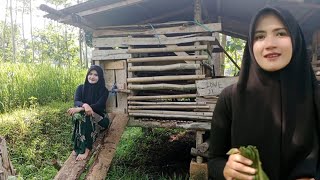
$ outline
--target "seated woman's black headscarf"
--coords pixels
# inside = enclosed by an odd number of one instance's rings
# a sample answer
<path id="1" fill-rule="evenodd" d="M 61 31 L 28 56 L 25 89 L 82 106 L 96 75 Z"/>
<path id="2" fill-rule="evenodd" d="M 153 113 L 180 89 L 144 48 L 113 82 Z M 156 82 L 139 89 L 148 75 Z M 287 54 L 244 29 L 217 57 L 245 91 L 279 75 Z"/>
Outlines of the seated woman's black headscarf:
<path id="1" fill-rule="evenodd" d="M 102 68 L 101 67 L 96 65 L 92 65 L 88 70 L 88 71 L 86 75 L 84 84 L 79 86 L 77 89 L 75 97 L 75 106 L 81 107 L 84 103 L 86 103 L 90 105 L 94 112 L 98 113 L 99 115 L 104 116 L 105 109 L 106 107 L 106 103 L 108 96 L 109 93 L 105 86 L 105 81 Z M 94 84 L 89 83 L 88 78 L 89 73 L 93 70 L 97 71 L 98 75 L 98 82 Z"/>
<path id="2" fill-rule="evenodd" d="M 213 134 L 211 140 L 209 168 L 210 173 L 217 177 L 223 176 L 222 173 L 227 157 L 220 154 L 226 153 L 230 148 L 251 145 L 256 146 L 259 150 L 263 168 L 271 180 L 291 180 L 303 177 L 315 177 L 319 161 L 319 118 L 318 114 L 320 111 L 319 104 L 319 89 L 309 61 L 307 57 L 307 51 L 303 35 L 297 22 L 289 12 L 283 9 L 276 7 L 266 7 L 259 11 L 254 17 L 251 22 L 248 39 L 245 49 L 238 83 L 227 88 L 220 96 L 226 96 L 222 102 L 218 103 L 215 110 L 212 123 L 212 130 Z M 265 14 L 274 13 L 282 22 L 290 34 L 293 46 L 293 54 L 290 63 L 284 68 L 275 72 L 268 72 L 259 67 L 254 57 L 253 50 L 253 45 L 255 29 L 258 19 Z"/>

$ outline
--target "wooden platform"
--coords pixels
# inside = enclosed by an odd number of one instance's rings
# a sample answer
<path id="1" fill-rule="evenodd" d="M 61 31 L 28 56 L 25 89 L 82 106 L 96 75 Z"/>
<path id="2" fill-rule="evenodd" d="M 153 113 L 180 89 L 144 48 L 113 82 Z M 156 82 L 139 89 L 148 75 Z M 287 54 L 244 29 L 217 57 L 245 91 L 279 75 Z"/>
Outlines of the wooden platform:
<path id="1" fill-rule="evenodd" d="M 93 150 L 91 152 L 89 156 L 90 157 L 94 154 L 93 160 L 94 162 L 90 168 L 87 174 L 85 179 L 93 179 L 91 180 L 105 179 L 112 160 L 115 154 L 117 144 L 118 144 L 127 124 L 128 120 L 128 116 L 124 114 L 111 114 L 109 119 L 113 119 L 112 123 L 109 129 L 104 134 L 100 134 L 95 142 L 93 146 Z M 69 158 L 66 161 L 60 170 L 57 174 L 54 179 L 57 180 L 74 180 L 79 179 L 85 168 L 90 158 L 81 161 L 76 161 L 74 155 L 70 154 Z"/>

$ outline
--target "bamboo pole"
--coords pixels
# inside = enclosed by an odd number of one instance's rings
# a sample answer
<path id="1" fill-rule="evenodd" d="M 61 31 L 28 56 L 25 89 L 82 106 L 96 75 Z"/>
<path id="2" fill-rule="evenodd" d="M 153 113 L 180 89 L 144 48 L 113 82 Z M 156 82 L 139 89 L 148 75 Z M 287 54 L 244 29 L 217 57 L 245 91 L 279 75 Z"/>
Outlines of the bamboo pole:
<path id="1" fill-rule="evenodd" d="M 320 67 L 313 67 L 313 69 L 316 73 L 316 71 L 320 71 Z"/>
<path id="2" fill-rule="evenodd" d="M 320 60 L 316 60 L 318 61 L 312 61 L 311 64 L 314 65 L 320 65 Z"/>
<path id="3" fill-rule="evenodd" d="M 186 98 L 193 98 L 197 97 L 197 94 L 182 94 L 178 95 L 167 95 L 151 96 L 128 96 L 128 100 L 146 100 L 163 99 L 169 99 Z"/>
<path id="4" fill-rule="evenodd" d="M 177 70 L 193 70 L 200 69 L 200 64 L 185 64 L 181 63 L 179 64 L 175 64 L 160 66 L 136 66 L 128 67 L 128 71 L 132 72 L 137 71 L 160 71 Z"/>
<path id="5" fill-rule="evenodd" d="M 168 81 L 185 80 L 197 80 L 204 79 L 205 77 L 205 75 L 177 75 L 175 76 L 162 76 L 146 77 L 128 78 L 127 77 L 127 82 L 129 83 L 146 82 L 163 81 Z"/>
<path id="6" fill-rule="evenodd" d="M 190 106 L 168 105 L 154 105 L 150 106 L 147 105 L 143 106 L 128 106 L 128 109 L 208 109 L 211 107 L 209 106 Z"/>
<path id="7" fill-rule="evenodd" d="M 133 105 L 204 105 L 207 103 L 205 102 L 170 102 L 172 101 L 168 102 L 142 102 L 132 101 L 128 101 L 128 104 Z"/>
<path id="8" fill-rule="evenodd" d="M 160 114 L 156 114 L 140 113 L 129 113 L 129 116 L 138 117 L 154 117 L 165 118 L 163 117 L 168 118 L 180 118 L 192 120 L 210 120 L 212 119 L 211 117 L 199 116 L 181 115 L 177 115 L 169 114 L 171 115 Z"/>
<path id="9" fill-rule="evenodd" d="M 174 47 L 156 48 L 146 48 L 132 49 L 128 50 L 128 53 L 133 53 L 131 54 L 138 53 L 150 53 L 167 52 L 177 52 L 194 51 L 203 50 L 207 50 L 207 45 L 201 45 L 197 46 L 180 46 Z"/>
<path id="10" fill-rule="evenodd" d="M 132 84 L 128 86 L 128 89 L 133 90 L 182 90 L 180 91 L 187 90 L 193 90 L 197 89 L 196 84 L 179 85 L 177 84 L 167 84 L 164 83 L 160 84 L 154 84 L 140 85 Z"/>
<path id="11" fill-rule="evenodd" d="M 138 113 L 155 114 L 170 114 L 183 115 L 200 116 L 212 117 L 213 116 L 213 112 L 199 112 L 183 111 L 173 111 L 157 110 L 135 110 L 129 109 L 128 112 L 131 113 Z"/>
<path id="12" fill-rule="evenodd" d="M 195 61 L 206 60 L 208 59 L 208 55 L 195 55 L 193 56 L 169 56 L 155 57 L 137 58 L 131 58 L 127 59 L 127 62 L 131 63 L 142 62 L 152 62 L 169 61 Z"/>

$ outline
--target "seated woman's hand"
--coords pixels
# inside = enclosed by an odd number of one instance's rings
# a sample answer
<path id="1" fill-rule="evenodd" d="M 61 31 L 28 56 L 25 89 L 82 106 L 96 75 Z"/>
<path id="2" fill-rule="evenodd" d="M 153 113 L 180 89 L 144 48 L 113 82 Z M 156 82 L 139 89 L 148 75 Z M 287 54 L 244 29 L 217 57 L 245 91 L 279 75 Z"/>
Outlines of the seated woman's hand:
<path id="1" fill-rule="evenodd" d="M 85 112 L 86 115 L 91 116 L 93 114 L 93 110 L 92 110 L 91 106 L 85 103 L 85 105 L 84 103 L 82 107 L 84 108 Z"/>
<path id="2" fill-rule="evenodd" d="M 75 107 L 73 108 L 69 108 L 67 112 L 70 116 L 73 116 L 74 114 L 79 112 L 83 110 L 83 108 L 79 107 Z"/>
<path id="3" fill-rule="evenodd" d="M 253 163 L 251 160 L 244 157 L 238 153 L 237 153 L 229 156 L 228 160 L 224 168 L 223 173 L 226 180 L 231 180 L 235 179 L 244 180 L 253 180 L 256 172 L 256 169 L 255 169 L 249 166 Z"/>

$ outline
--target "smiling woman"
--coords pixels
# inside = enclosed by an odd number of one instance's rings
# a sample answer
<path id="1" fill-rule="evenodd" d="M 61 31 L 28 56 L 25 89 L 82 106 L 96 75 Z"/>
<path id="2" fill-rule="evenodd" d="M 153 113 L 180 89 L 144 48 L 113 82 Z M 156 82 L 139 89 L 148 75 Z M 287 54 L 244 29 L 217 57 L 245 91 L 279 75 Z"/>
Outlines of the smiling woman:
<path id="1" fill-rule="evenodd" d="M 109 120 L 106 115 L 106 103 L 109 93 L 104 84 L 105 82 L 102 68 L 96 65 L 92 65 L 89 69 L 86 76 L 84 85 L 79 85 L 76 91 L 74 101 L 74 105 L 75 107 L 68 109 L 68 114 L 71 116 L 74 123 L 73 136 L 74 147 L 73 154 L 77 160 L 83 160 L 87 158 L 97 135 L 101 130 L 105 130 L 110 124 Z"/>
<path id="2" fill-rule="evenodd" d="M 292 44 L 289 32 L 277 16 L 271 13 L 270 14 L 266 14 L 260 17 L 256 26 L 256 30 L 254 35 L 253 50 L 254 56 L 259 66 L 263 69 L 267 71 L 276 71 L 281 69 L 288 65 L 291 59 L 292 55 Z"/>
<path id="3" fill-rule="evenodd" d="M 211 178 L 221 180 L 241 179 L 250 180 L 258 173 L 258 169 L 252 167 L 253 160 L 244 157 L 238 149 L 243 146 L 251 145 L 256 147 L 259 151 L 263 169 L 269 178 L 273 180 L 310 180 L 317 179 L 320 171 L 318 167 L 319 161 L 319 140 L 320 104 L 320 90 L 310 63 L 307 57 L 307 51 L 303 35 L 297 22 L 289 12 L 277 7 L 266 7 L 259 11 L 253 18 L 250 26 L 248 40 L 244 52 L 242 65 L 238 82 L 224 89 L 220 95 L 214 111 L 211 130 L 210 146 L 209 161 L 209 173 Z M 237 153 L 226 155 L 230 148 L 235 148 Z"/>

